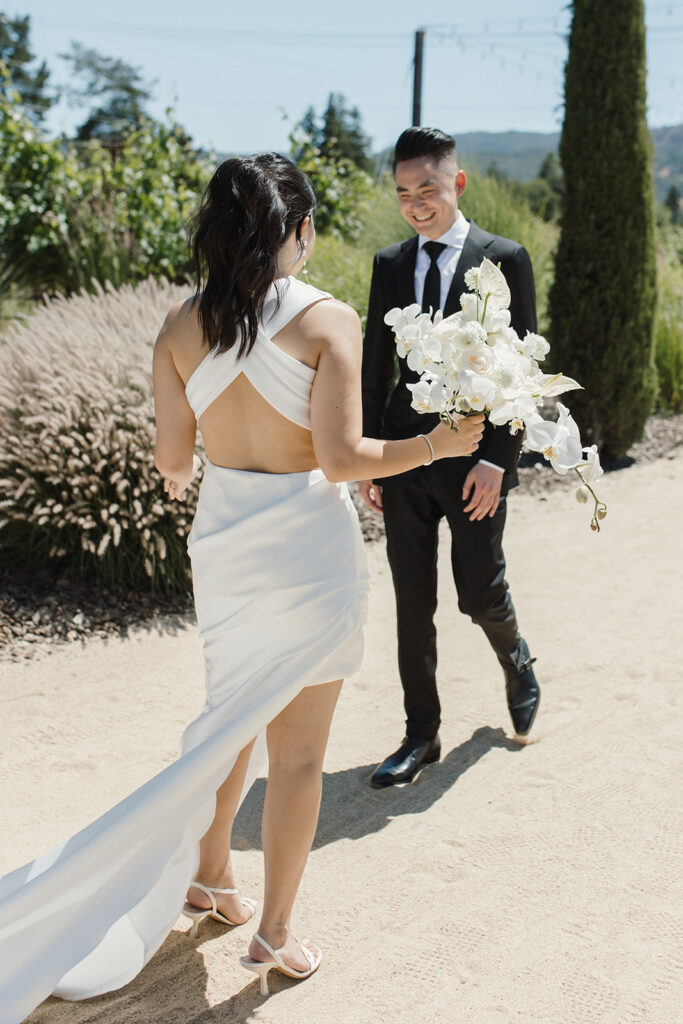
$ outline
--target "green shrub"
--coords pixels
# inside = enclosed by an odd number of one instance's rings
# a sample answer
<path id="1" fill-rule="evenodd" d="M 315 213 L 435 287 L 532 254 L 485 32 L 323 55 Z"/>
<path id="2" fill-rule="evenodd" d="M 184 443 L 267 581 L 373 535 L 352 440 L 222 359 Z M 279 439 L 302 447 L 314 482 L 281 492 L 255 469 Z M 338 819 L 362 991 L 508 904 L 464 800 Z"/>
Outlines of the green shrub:
<path id="1" fill-rule="evenodd" d="M 149 123 L 127 137 L 116 157 L 98 142 L 80 143 L 47 140 L 11 101 L 0 97 L 0 298 L 13 285 L 34 292 L 69 292 L 91 287 L 92 280 L 120 285 L 156 276 L 181 281 L 190 269 L 185 228 L 214 167 L 192 149 L 182 129 L 174 124 Z"/>
<path id="2" fill-rule="evenodd" d="M 290 136 L 291 157 L 312 181 L 318 201 L 316 224 L 320 232 L 346 238 L 355 236 L 362 224 L 362 211 L 372 192 L 372 180 L 368 174 L 361 170 L 348 158 L 325 156 L 306 134 L 294 132 Z"/>
<path id="3" fill-rule="evenodd" d="M 188 289 L 149 280 L 138 285 L 49 300 L 23 323 L 10 328 L 0 353 L 0 563 L 25 567 L 49 566 L 138 590 L 173 591 L 190 589 L 186 539 L 196 500 L 196 484 L 179 504 L 167 501 L 153 463 L 154 425 L 151 374 L 152 344 L 166 312 Z"/>

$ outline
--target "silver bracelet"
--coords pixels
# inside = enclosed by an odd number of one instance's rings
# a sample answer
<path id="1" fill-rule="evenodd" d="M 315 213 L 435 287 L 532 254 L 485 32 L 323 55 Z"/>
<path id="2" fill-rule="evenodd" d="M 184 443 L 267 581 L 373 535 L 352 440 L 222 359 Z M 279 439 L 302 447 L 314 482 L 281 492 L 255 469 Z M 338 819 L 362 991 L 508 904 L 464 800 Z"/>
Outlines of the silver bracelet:
<path id="1" fill-rule="evenodd" d="M 428 446 L 430 453 L 430 460 L 422 464 L 425 466 L 430 466 L 435 460 L 435 455 L 433 447 L 429 437 L 423 434 L 417 435 L 417 436 L 425 440 Z"/>

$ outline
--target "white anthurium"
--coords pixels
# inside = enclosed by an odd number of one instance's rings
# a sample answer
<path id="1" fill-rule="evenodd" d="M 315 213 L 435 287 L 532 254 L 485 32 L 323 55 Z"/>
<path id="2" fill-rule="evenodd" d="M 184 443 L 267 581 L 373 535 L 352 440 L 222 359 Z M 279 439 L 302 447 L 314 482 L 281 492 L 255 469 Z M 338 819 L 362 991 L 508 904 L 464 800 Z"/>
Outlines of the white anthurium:
<path id="1" fill-rule="evenodd" d="M 412 392 L 413 398 L 411 404 L 418 412 L 427 413 L 440 413 L 445 411 L 447 406 L 447 394 L 440 380 L 432 381 L 423 380 L 413 384 L 407 384 L 408 389 Z"/>
<path id="2" fill-rule="evenodd" d="M 463 293 L 460 298 L 461 304 L 461 317 L 467 321 L 476 321 L 482 324 L 486 331 L 492 334 L 510 327 L 510 309 L 496 307 L 490 303 L 485 303 L 483 299 L 469 293 Z"/>
<path id="3" fill-rule="evenodd" d="M 553 397 L 563 394 L 568 391 L 578 389 L 583 390 L 583 386 L 573 379 L 560 373 L 553 375 L 545 374 L 541 374 L 541 379 L 537 381 L 538 394 L 544 397 Z"/>
<path id="4" fill-rule="evenodd" d="M 477 290 L 482 300 L 488 300 L 488 305 L 500 310 L 509 308 L 511 300 L 511 294 L 505 277 L 501 270 L 488 259 L 484 259 L 480 266 L 477 281 Z"/>

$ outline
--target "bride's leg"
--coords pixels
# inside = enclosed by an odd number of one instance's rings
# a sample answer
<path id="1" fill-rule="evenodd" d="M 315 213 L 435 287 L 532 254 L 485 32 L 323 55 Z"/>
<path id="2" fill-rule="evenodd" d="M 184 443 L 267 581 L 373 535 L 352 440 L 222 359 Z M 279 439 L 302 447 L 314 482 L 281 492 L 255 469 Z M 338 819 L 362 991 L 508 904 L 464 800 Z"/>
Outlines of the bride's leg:
<path id="1" fill-rule="evenodd" d="M 269 773 L 264 804 L 262 833 L 265 867 L 264 903 L 259 932 L 274 949 L 285 947 L 283 955 L 290 966 L 299 970 L 308 970 L 309 964 L 291 934 L 289 924 L 294 901 L 316 830 L 322 785 L 322 766 L 332 717 L 342 683 L 338 681 L 305 688 L 268 727 Z M 249 951 L 254 959 L 268 959 L 268 953 L 253 939 Z"/>
<path id="2" fill-rule="evenodd" d="M 217 792 L 216 810 L 212 824 L 200 842 L 200 861 L 196 876 L 197 880 L 208 886 L 216 886 L 222 888 L 236 888 L 230 857 L 231 832 L 253 745 L 253 740 L 239 755 L 230 773 Z M 220 911 L 237 924 L 247 921 L 250 915 L 241 902 L 240 896 L 216 895 L 217 905 Z M 191 886 L 188 892 L 188 903 L 201 908 L 208 908 L 211 904 L 206 894 Z"/>

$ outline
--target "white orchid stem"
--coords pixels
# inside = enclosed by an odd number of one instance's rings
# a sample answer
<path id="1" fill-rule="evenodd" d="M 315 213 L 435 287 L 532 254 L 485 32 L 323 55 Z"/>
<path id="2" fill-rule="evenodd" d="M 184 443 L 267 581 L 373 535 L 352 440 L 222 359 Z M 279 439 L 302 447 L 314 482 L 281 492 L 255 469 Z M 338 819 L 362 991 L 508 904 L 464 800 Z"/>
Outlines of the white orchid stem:
<path id="1" fill-rule="evenodd" d="M 573 469 L 581 481 L 582 485 L 587 488 L 594 500 L 594 513 L 591 522 L 591 528 L 596 532 L 600 532 L 599 520 L 605 516 L 607 509 L 605 502 L 600 501 L 590 484 L 586 482 L 577 466 L 574 466 Z"/>

